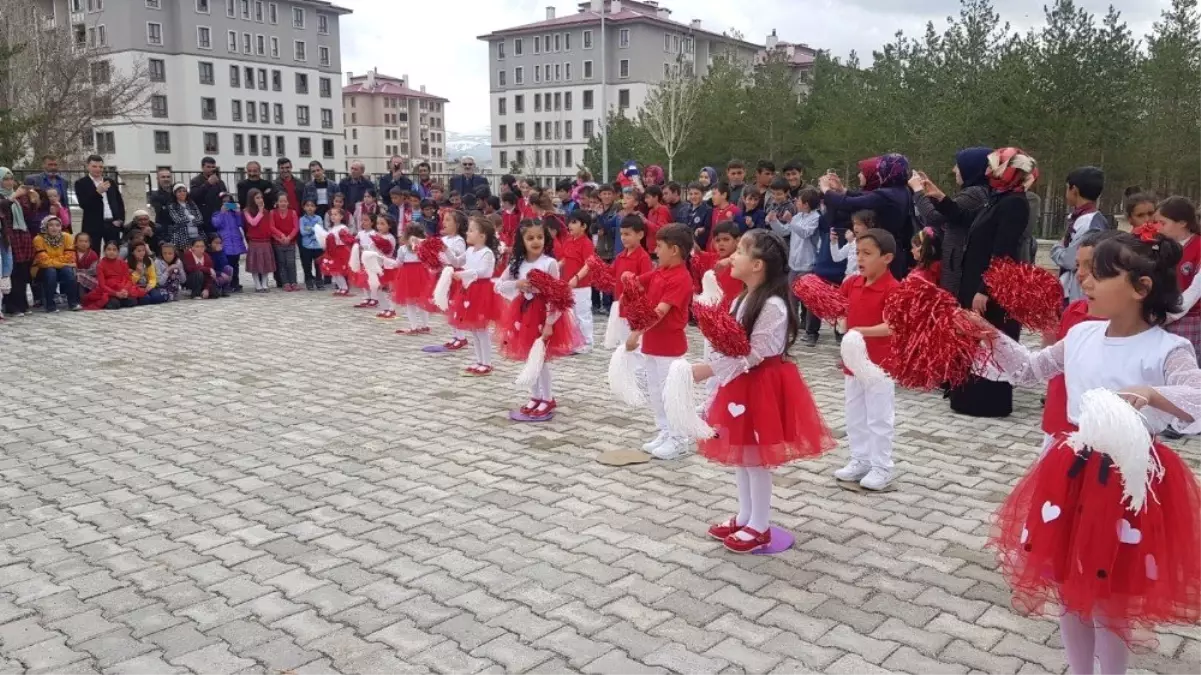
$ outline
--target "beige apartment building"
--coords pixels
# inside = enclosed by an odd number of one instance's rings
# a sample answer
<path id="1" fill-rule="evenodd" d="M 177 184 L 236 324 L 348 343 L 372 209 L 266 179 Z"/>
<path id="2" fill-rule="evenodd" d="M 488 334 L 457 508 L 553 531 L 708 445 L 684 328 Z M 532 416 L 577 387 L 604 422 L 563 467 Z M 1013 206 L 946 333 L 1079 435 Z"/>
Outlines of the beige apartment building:
<path id="1" fill-rule="evenodd" d="M 362 162 L 368 174 L 386 173 L 389 159 L 395 155 L 403 156 L 405 171 L 411 171 L 419 162 L 428 161 L 433 173 L 444 173 L 448 162 L 446 155 L 445 105 L 449 100 L 426 92 L 424 84 L 418 89 L 410 88 L 407 74 L 398 78 L 380 74 L 375 69 L 361 76 L 347 72 L 347 83 L 342 90 L 345 137 L 344 144 L 347 171 L 351 162 Z"/>

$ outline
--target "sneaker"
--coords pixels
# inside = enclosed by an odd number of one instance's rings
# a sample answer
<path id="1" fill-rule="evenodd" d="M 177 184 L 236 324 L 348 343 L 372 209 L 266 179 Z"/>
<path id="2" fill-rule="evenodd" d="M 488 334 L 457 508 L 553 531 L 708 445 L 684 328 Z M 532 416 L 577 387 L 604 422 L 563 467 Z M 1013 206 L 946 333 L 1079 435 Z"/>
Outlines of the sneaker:
<path id="1" fill-rule="evenodd" d="M 1164 438 L 1170 440 L 1178 440 L 1183 438 L 1185 435 L 1170 426 L 1169 426 L 1163 430 L 1160 435 Z"/>
<path id="2" fill-rule="evenodd" d="M 668 433 L 665 431 L 660 431 L 658 435 L 650 441 L 642 445 L 642 450 L 649 453 L 664 443 L 668 437 Z"/>
<path id="3" fill-rule="evenodd" d="M 69 306 L 69 311 L 81 311 L 83 307 L 79 305 Z"/>
<path id="4" fill-rule="evenodd" d="M 684 439 L 669 436 L 662 444 L 650 451 L 650 454 L 657 459 L 664 460 L 674 460 L 682 457 L 689 452 L 689 443 Z"/>
<path id="5" fill-rule="evenodd" d="M 845 466 L 834 472 L 834 476 L 837 480 L 849 482 L 858 482 L 868 475 L 871 470 L 870 464 L 861 460 L 853 459 Z"/>
<path id="6" fill-rule="evenodd" d="M 873 467 L 870 471 L 859 483 L 862 488 L 869 490 L 878 491 L 883 490 L 889 486 L 893 480 L 893 476 L 890 470 L 878 467 Z"/>
<path id="7" fill-rule="evenodd" d="M 805 345 L 811 347 L 815 346 L 817 344 L 819 336 L 816 334 L 806 333 L 804 340 Z"/>
<path id="8" fill-rule="evenodd" d="M 306 281 L 305 284 L 306 290 L 311 292 L 315 290 L 316 288 L 314 282 L 310 281 Z"/>

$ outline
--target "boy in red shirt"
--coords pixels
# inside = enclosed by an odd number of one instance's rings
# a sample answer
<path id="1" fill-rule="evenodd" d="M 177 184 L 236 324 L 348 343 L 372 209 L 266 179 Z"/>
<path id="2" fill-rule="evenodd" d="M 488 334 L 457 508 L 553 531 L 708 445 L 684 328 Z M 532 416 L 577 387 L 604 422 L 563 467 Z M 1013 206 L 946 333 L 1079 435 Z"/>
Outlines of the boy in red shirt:
<path id="1" fill-rule="evenodd" d="M 701 245 L 706 251 L 715 252 L 715 246 L 713 231 L 717 224 L 729 221 L 737 221 L 740 212 L 736 205 L 729 201 L 730 187 L 726 182 L 720 182 L 712 191 L 712 211 L 708 230 L 704 236 L 708 241 Z"/>
<path id="2" fill-rule="evenodd" d="M 663 202 L 663 192 L 660 186 L 655 185 L 647 188 L 644 194 L 644 199 L 647 210 L 646 219 L 647 223 L 646 234 L 646 245 L 649 250 L 656 250 L 656 235 L 658 230 L 672 223 L 674 219 L 671 211 Z"/>
<path id="3" fill-rule="evenodd" d="M 685 332 L 688 321 L 693 292 L 691 275 L 684 261 L 694 246 L 693 233 L 683 225 L 673 224 L 660 230 L 657 240 L 659 268 L 639 278 L 648 298 L 660 320 L 644 331 L 633 331 L 626 342 L 626 350 L 636 350 L 640 341 L 648 384 L 650 403 L 659 433 L 656 437 L 642 448 L 658 459 L 675 459 L 688 451 L 688 440 L 672 433 L 667 423 L 663 396 L 665 382 L 671 363 L 686 353 L 688 347 Z"/>
<path id="4" fill-rule="evenodd" d="M 885 489 L 893 479 L 893 448 L 895 387 L 892 379 L 866 384 L 843 366 L 845 376 L 846 427 L 851 459 L 847 465 L 834 473 L 837 480 L 858 483 L 864 488 L 877 491 Z M 849 301 L 845 329 L 859 331 L 865 339 L 868 356 L 874 364 L 881 365 L 889 355 L 891 328 L 884 322 L 883 309 L 887 298 L 900 284 L 888 270 L 897 250 L 895 238 L 885 230 L 872 228 L 856 239 L 859 274 L 848 278 L 840 288 Z"/>
<path id="5" fill-rule="evenodd" d="M 737 248 L 741 235 L 738 226 L 732 221 L 726 221 L 717 224 L 714 228 L 711 236 L 718 259 L 714 267 L 716 279 L 723 293 L 722 300 L 722 306 L 728 310 L 733 302 L 744 289 L 744 284 L 732 276 L 731 257 Z"/>
<path id="6" fill-rule="evenodd" d="M 620 302 L 625 286 L 619 282 L 628 272 L 639 279 L 652 271 L 653 267 L 650 256 L 645 247 L 643 241 L 646 229 L 645 221 L 639 215 L 631 215 L 621 220 L 619 230 L 623 249 L 615 258 L 613 264 L 614 277 L 619 280 L 614 291 L 614 299 L 606 331 L 605 348 L 615 347 L 627 340 L 630 334 L 629 324 L 625 317 L 625 311 Z"/>
<path id="7" fill-rule="evenodd" d="M 572 289 L 575 301 L 573 309 L 579 327 L 585 339 L 585 345 L 574 353 L 590 353 L 593 345 L 593 325 L 591 276 L 587 264 L 588 259 L 595 254 L 595 249 L 589 233 L 593 220 L 591 213 L 577 209 L 568 218 L 566 235 L 555 243 L 557 256 L 560 263 L 560 275 Z"/>

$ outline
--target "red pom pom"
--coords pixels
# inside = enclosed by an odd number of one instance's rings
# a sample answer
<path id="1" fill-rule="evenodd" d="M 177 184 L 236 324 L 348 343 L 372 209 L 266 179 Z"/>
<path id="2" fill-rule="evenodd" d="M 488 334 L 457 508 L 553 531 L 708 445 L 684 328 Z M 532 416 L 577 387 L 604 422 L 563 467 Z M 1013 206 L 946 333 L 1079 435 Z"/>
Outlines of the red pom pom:
<path id="1" fill-rule="evenodd" d="M 989 288 L 991 298 L 995 301 L 1013 318 L 1030 330 L 1037 332 L 1054 331 L 1058 325 L 1062 306 L 1063 290 L 1054 274 L 1036 265 L 1014 261 L 1010 258 L 993 258 L 982 278 Z"/>
<path id="2" fill-rule="evenodd" d="M 429 237 L 422 240 L 417 247 L 416 253 L 421 263 L 425 265 L 429 269 L 440 272 L 444 264 L 440 259 L 440 255 L 446 250 L 445 242 L 439 237 Z"/>
<path id="3" fill-rule="evenodd" d="M 659 318 L 655 310 L 651 305 L 644 290 L 635 277 L 631 276 L 622 279 L 623 291 L 620 302 L 623 311 L 632 331 L 644 331 L 656 323 Z"/>
<path id="4" fill-rule="evenodd" d="M 750 345 L 749 340 L 741 324 L 727 311 L 723 309 L 721 303 L 714 305 L 707 305 L 700 303 L 694 303 L 692 309 L 693 315 L 696 319 L 699 330 L 716 352 L 731 357 L 741 357 L 750 354 Z"/>
<path id="5" fill-rule="evenodd" d="M 847 300 L 838 287 L 813 274 L 807 274 L 797 278 L 792 284 L 792 292 L 801 302 L 807 310 L 823 320 L 831 322 L 847 314 L 848 307 Z"/>
<path id="6" fill-rule="evenodd" d="M 1131 233 L 1142 241 L 1150 243 L 1154 242 L 1160 233 L 1162 227 L 1162 223 L 1155 221 L 1148 221 L 1138 227 L 1133 229 Z"/>
<path id="7" fill-rule="evenodd" d="M 891 330 L 891 355 L 883 367 L 898 384 L 912 389 L 929 390 L 947 383 L 956 387 L 966 381 L 977 358 L 989 353 L 993 332 L 976 324 L 960 306 L 951 294 L 919 276 L 910 276 L 887 298 L 884 308 L 884 318 Z"/>
<path id="8" fill-rule="evenodd" d="M 612 267 L 596 255 L 593 255 L 587 259 L 586 264 L 589 270 L 589 278 L 592 287 L 605 292 L 611 292 L 615 289 L 616 279 Z"/>
<path id="9" fill-rule="evenodd" d="M 699 294 L 702 292 L 702 280 L 705 272 L 714 269 L 719 258 L 717 252 L 711 252 L 699 251 L 692 254 L 689 266 L 693 282 L 694 293 Z"/>
<path id="10" fill-rule="evenodd" d="M 570 310 L 574 305 L 574 296 L 572 290 L 567 283 L 538 269 L 533 269 L 527 274 L 527 279 L 540 295 L 544 297 L 548 306 L 552 309 L 560 312 Z"/>

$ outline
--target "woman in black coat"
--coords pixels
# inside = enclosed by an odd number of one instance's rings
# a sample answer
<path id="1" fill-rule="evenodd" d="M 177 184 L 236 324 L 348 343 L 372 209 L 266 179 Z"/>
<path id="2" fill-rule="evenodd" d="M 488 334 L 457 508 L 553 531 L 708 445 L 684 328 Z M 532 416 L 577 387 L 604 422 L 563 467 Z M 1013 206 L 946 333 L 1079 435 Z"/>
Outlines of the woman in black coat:
<path id="1" fill-rule="evenodd" d="M 1020 242 L 1029 220 L 1029 204 L 1025 192 L 1037 177 L 1036 165 L 1033 159 L 1017 148 L 1002 148 L 989 155 L 988 175 L 991 192 L 987 204 L 973 219 L 968 231 L 957 298 L 962 307 L 976 311 L 1010 338 L 1018 339 L 1020 325 L 1008 316 L 990 297 L 982 277 L 994 258 L 1003 257 L 1018 259 Z M 1006 417 L 1012 412 L 1012 387 L 1009 383 L 992 381 L 972 376 L 962 387 L 951 391 L 951 410 L 974 417 Z M 963 218 L 962 208 L 927 180 L 924 189 L 939 212 L 950 221 Z"/>

